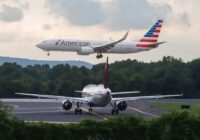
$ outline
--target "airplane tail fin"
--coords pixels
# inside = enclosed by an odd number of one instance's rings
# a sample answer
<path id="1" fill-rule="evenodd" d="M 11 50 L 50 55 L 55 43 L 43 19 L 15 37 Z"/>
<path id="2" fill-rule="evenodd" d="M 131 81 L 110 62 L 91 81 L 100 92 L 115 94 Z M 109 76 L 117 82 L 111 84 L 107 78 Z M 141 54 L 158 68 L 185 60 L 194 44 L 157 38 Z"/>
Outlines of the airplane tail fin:
<path id="1" fill-rule="evenodd" d="M 158 43 L 159 45 L 158 41 L 157 43 L 161 29 L 163 22 L 163 20 L 158 20 L 151 28 L 144 36 L 141 40 L 140 38 L 138 45 L 137 43 L 137 47 L 150 48 L 154 48 L 158 47 Z"/>
<path id="2" fill-rule="evenodd" d="M 104 88 L 108 88 L 108 58 L 107 56 L 107 60 L 105 64 L 104 73 Z"/>

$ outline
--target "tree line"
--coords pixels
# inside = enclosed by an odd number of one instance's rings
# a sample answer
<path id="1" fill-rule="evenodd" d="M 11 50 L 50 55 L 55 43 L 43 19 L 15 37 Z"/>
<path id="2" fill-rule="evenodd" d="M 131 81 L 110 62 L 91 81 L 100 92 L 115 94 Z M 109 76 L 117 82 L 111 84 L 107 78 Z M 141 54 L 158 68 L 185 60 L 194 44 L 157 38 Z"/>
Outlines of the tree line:
<path id="1" fill-rule="evenodd" d="M 155 62 L 146 63 L 135 60 L 118 61 L 109 65 L 109 86 L 112 91 L 126 91 L 139 90 L 142 92 L 138 95 L 168 94 L 178 94 L 183 93 L 185 98 L 200 98 L 200 59 L 196 59 L 190 62 L 184 62 L 180 59 L 177 59 L 173 57 L 168 56 L 163 58 L 161 61 Z M 0 98 L 5 98 L 18 97 L 13 93 L 18 92 L 23 92 L 39 94 L 61 95 L 68 96 L 80 96 L 80 94 L 73 92 L 76 90 L 81 90 L 85 85 L 94 83 L 97 84 L 101 84 L 103 81 L 104 64 L 100 64 L 94 65 L 92 69 L 90 69 L 83 67 L 78 68 L 74 66 L 60 64 L 50 68 L 49 65 L 38 65 L 23 67 L 14 63 L 5 63 L 0 66 Z"/>
<path id="2" fill-rule="evenodd" d="M 54 140 L 90 140 L 119 140 L 123 139 L 128 140 L 174 140 L 199 140 L 200 138 L 199 127 L 200 129 L 200 117 L 190 113 L 186 112 L 173 112 L 169 114 L 165 114 L 158 118 L 147 120 L 145 120 L 142 118 L 130 116 L 124 117 L 114 117 L 104 121 L 90 120 L 84 120 L 79 123 L 75 124 L 64 124 L 38 123 L 34 123 L 26 122 L 17 119 L 10 116 L 4 111 L 0 111 L 0 139 L 3 140 Z"/>

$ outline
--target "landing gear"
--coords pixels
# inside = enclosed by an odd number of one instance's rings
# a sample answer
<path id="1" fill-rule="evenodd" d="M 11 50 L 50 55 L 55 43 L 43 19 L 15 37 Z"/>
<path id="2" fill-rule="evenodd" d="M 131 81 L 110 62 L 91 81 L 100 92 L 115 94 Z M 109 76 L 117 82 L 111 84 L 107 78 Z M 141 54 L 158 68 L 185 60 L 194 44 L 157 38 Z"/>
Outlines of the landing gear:
<path id="1" fill-rule="evenodd" d="M 74 112 L 75 110 L 75 114 L 79 114 L 77 113 L 82 114 L 82 109 L 80 109 L 80 104 L 81 103 L 77 102 L 77 108 L 75 108 Z"/>
<path id="2" fill-rule="evenodd" d="M 116 116 L 119 112 L 119 110 L 117 109 L 112 109 L 111 112 L 112 115 L 116 114 Z"/>
<path id="3" fill-rule="evenodd" d="M 82 114 L 82 109 L 75 108 L 75 114 L 79 114 L 77 113 Z"/>
<path id="4" fill-rule="evenodd" d="M 92 108 L 89 108 L 88 111 L 91 112 L 93 111 Z"/>
<path id="5" fill-rule="evenodd" d="M 88 110 L 88 112 L 92 112 L 92 109 L 91 106 Z"/>
<path id="6" fill-rule="evenodd" d="M 104 56 L 100 53 L 97 53 L 97 54 L 96 58 L 99 59 L 103 57 Z"/>
<path id="7" fill-rule="evenodd" d="M 50 54 L 48 50 L 47 55 L 48 57 Z"/>
<path id="8" fill-rule="evenodd" d="M 117 107 L 116 102 L 113 104 L 111 104 L 113 108 L 111 111 L 112 116 L 113 115 L 116 114 L 116 116 L 119 112 L 118 108 Z"/>

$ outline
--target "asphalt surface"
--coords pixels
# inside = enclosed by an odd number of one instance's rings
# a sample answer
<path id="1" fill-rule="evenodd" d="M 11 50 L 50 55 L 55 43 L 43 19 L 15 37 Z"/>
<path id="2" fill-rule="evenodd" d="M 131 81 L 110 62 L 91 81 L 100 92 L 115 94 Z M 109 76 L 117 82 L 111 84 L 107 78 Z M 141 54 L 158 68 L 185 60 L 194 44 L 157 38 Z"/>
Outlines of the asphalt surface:
<path id="1" fill-rule="evenodd" d="M 22 119 L 26 121 L 34 121 L 55 122 L 68 123 L 75 122 L 79 122 L 80 120 L 87 119 L 106 120 L 108 117 L 113 116 L 117 116 L 115 115 L 111 115 L 111 111 L 112 107 L 110 105 L 103 108 L 93 108 L 93 112 L 91 113 L 88 112 L 88 107 L 86 106 L 82 106 L 83 112 L 81 115 L 75 115 L 74 112 L 74 108 L 73 106 L 71 110 L 67 110 L 67 111 L 62 109 L 62 105 L 59 101 L 48 99 L 23 99 L 11 100 L 13 99 L 6 100 L 6 99 L 2 101 L 15 107 L 10 111 L 12 115 L 20 119 Z M 159 117 L 162 113 L 167 111 L 155 109 L 150 107 L 150 103 L 154 101 L 158 101 L 158 100 L 138 100 L 136 101 L 128 102 L 128 106 L 126 110 L 124 111 L 120 111 L 119 114 L 123 116 L 127 115 L 142 116 L 146 118 L 148 118 Z M 189 99 L 185 100 L 179 99 L 161 99 L 163 100 L 159 100 L 159 101 L 168 102 L 181 102 L 185 103 L 196 102 L 200 102 L 200 100 L 195 100 Z"/>

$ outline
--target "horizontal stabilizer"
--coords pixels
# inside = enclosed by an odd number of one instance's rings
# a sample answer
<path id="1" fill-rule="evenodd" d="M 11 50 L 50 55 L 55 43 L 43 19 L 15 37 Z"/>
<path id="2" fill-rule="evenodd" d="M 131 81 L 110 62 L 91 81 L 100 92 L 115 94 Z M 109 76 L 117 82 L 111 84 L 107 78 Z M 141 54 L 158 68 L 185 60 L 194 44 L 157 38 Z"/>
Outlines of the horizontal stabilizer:
<path id="1" fill-rule="evenodd" d="M 162 44 L 167 43 L 165 42 L 160 42 L 156 43 L 150 43 L 152 44 L 148 43 L 150 44 L 145 44 L 141 43 L 137 44 L 137 47 L 150 48 L 155 48 Z"/>
<path id="2" fill-rule="evenodd" d="M 129 94 L 136 94 L 141 92 L 139 91 L 129 91 L 127 92 L 112 92 L 109 94 L 114 95 Z"/>
<path id="3" fill-rule="evenodd" d="M 91 95 L 102 95 L 95 92 L 89 92 L 76 90 L 75 92 L 78 93 L 86 94 Z"/>

